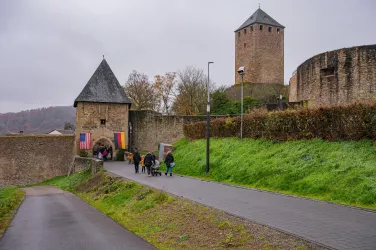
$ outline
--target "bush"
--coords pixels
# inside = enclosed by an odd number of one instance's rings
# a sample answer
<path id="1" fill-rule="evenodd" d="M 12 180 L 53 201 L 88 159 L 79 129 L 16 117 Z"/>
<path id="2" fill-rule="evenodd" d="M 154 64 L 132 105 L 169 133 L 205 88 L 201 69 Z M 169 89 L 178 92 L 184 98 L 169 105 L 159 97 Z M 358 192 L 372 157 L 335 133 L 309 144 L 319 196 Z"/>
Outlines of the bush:
<path id="1" fill-rule="evenodd" d="M 268 112 L 256 112 L 244 115 L 243 133 L 243 137 L 251 138 L 255 139 L 260 138 L 283 141 L 287 140 L 306 139 L 321 138 L 327 140 L 347 140 L 376 139 L 376 103 L 357 103 L 347 106 L 323 107 L 312 109 L 291 110 Z M 239 136 L 240 130 L 240 116 L 233 118 L 222 118 L 211 120 L 211 136 L 218 138 Z M 184 125 L 184 135 L 189 138 L 194 139 L 198 139 L 205 138 L 205 122 L 198 122 Z"/>
<path id="2" fill-rule="evenodd" d="M 124 154 L 125 150 L 121 149 L 117 149 L 119 150 L 117 151 L 115 160 L 118 161 L 124 161 Z"/>
<path id="3" fill-rule="evenodd" d="M 88 152 L 85 150 L 80 150 L 79 152 L 79 156 L 82 157 L 88 157 Z"/>

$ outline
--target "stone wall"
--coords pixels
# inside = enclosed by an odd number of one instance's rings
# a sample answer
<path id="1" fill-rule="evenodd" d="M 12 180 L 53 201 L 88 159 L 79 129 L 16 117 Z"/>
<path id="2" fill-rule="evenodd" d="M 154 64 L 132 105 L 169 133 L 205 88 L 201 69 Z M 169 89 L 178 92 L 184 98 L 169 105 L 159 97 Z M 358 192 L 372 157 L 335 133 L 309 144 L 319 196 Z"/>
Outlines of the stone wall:
<path id="1" fill-rule="evenodd" d="M 81 132 L 91 132 L 91 148 L 100 140 L 101 140 L 109 144 L 114 148 L 114 132 L 125 132 L 126 137 L 125 139 L 127 143 L 128 139 L 127 137 L 128 133 L 128 118 L 129 104 L 116 104 L 100 103 L 78 102 L 76 110 L 76 148 L 79 152 L 79 136 Z M 101 119 L 107 120 L 105 125 L 101 124 Z M 91 153 L 91 150 L 88 152 Z"/>
<path id="2" fill-rule="evenodd" d="M 289 102 L 297 102 L 297 76 L 295 71 L 295 74 L 290 78 L 289 85 Z"/>
<path id="3" fill-rule="evenodd" d="M 376 97 L 376 45 L 363 46 L 348 48 L 323 53 L 309 59 L 299 66 L 297 70 L 297 97 L 296 101 L 302 101 L 309 100 L 311 104 L 320 105 L 327 105 L 351 103 L 357 100 L 362 100 Z"/>
<path id="4" fill-rule="evenodd" d="M 25 185 L 38 183 L 56 176 L 66 175 L 70 167 L 73 163 L 74 157 L 74 135 L 23 135 L 21 136 L 10 136 L 0 137 L 0 186 L 17 185 Z"/>
<path id="5" fill-rule="evenodd" d="M 183 129 L 183 124 L 188 123 L 206 120 L 206 116 L 165 116 L 155 112 L 151 111 L 136 111 L 130 110 L 130 121 L 132 126 L 130 143 L 131 145 L 131 149 L 137 148 L 142 151 L 157 151 L 159 143 L 165 143 L 170 144 L 184 138 Z M 224 116 L 212 116 L 212 119 L 220 117 L 226 117 Z"/>
<path id="6" fill-rule="evenodd" d="M 82 157 L 76 156 L 74 160 L 74 163 L 69 174 L 69 175 L 73 173 L 88 169 L 90 168 L 93 175 L 94 174 L 98 172 L 102 169 L 103 169 L 103 162 L 104 161 L 93 158 L 87 157 Z"/>
<path id="7" fill-rule="evenodd" d="M 246 73 L 244 76 L 244 82 L 255 83 L 278 84 L 284 84 L 284 30 L 285 29 L 267 25 L 263 25 L 263 30 L 260 30 L 260 24 L 255 24 L 250 27 L 245 28 L 235 33 L 235 72 L 236 72 L 239 67 L 244 66 L 246 67 Z M 235 73 L 235 83 L 237 84 L 241 83 L 241 78 L 239 74 Z M 269 27 L 273 28 L 269 33 Z M 278 28 L 280 32 L 276 32 Z"/>

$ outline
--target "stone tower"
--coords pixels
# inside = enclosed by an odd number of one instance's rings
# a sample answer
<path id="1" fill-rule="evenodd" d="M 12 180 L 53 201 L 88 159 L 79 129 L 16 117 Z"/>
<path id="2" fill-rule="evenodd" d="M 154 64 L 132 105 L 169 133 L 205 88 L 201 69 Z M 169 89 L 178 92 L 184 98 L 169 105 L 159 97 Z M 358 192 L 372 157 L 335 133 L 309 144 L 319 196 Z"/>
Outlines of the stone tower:
<path id="1" fill-rule="evenodd" d="M 76 137 L 76 148 L 79 152 L 79 148 L 80 132 L 91 133 L 91 138 L 90 149 L 98 142 L 105 144 L 110 145 L 114 148 L 114 132 L 124 132 L 126 137 L 125 141 L 128 146 L 128 124 L 129 110 L 131 103 L 124 90 L 121 86 L 105 59 L 104 58 L 88 82 L 74 102 L 74 106 L 76 109 L 76 129 L 75 133 Z"/>
<path id="2" fill-rule="evenodd" d="M 241 78 L 236 71 L 239 67 L 244 66 L 246 67 L 246 73 L 244 76 L 244 82 L 252 83 L 275 84 L 284 84 L 284 27 L 259 8 L 256 12 L 249 17 L 235 32 L 235 84 L 241 83 Z"/>

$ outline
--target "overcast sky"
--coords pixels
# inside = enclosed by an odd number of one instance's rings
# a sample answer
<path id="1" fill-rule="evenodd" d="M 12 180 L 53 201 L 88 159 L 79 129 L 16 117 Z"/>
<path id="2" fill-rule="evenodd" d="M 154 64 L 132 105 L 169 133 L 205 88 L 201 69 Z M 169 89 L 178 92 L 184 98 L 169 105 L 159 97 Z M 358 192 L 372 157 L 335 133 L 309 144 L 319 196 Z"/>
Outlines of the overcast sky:
<path id="1" fill-rule="evenodd" d="M 317 0 L 313 1 L 291 0 L 147 0 L 98 1 L 90 0 L 31 0 L 27 1 L 15 0 L 0 0 L 0 113 L 51 106 L 71 105 L 100 63 L 103 54 L 122 86 L 129 74 L 134 69 L 148 75 L 152 81 L 154 75 L 178 70 L 190 65 L 206 69 L 208 60 L 216 62 L 211 67 L 211 77 L 217 84 L 231 86 L 234 82 L 234 32 L 258 7 L 259 1 L 262 9 L 285 27 L 285 83 L 298 65 L 315 54 L 339 48 L 376 43 L 376 0 Z"/>

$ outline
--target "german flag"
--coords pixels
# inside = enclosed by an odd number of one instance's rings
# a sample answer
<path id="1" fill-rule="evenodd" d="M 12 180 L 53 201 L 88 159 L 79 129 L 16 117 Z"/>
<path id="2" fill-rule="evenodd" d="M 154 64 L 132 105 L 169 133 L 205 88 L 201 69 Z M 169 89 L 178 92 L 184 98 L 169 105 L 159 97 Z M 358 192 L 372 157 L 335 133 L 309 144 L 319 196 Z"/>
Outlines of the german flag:
<path id="1" fill-rule="evenodd" d="M 115 149 L 126 149 L 125 137 L 125 133 L 123 132 L 116 132 L 114 133 Z"/>

